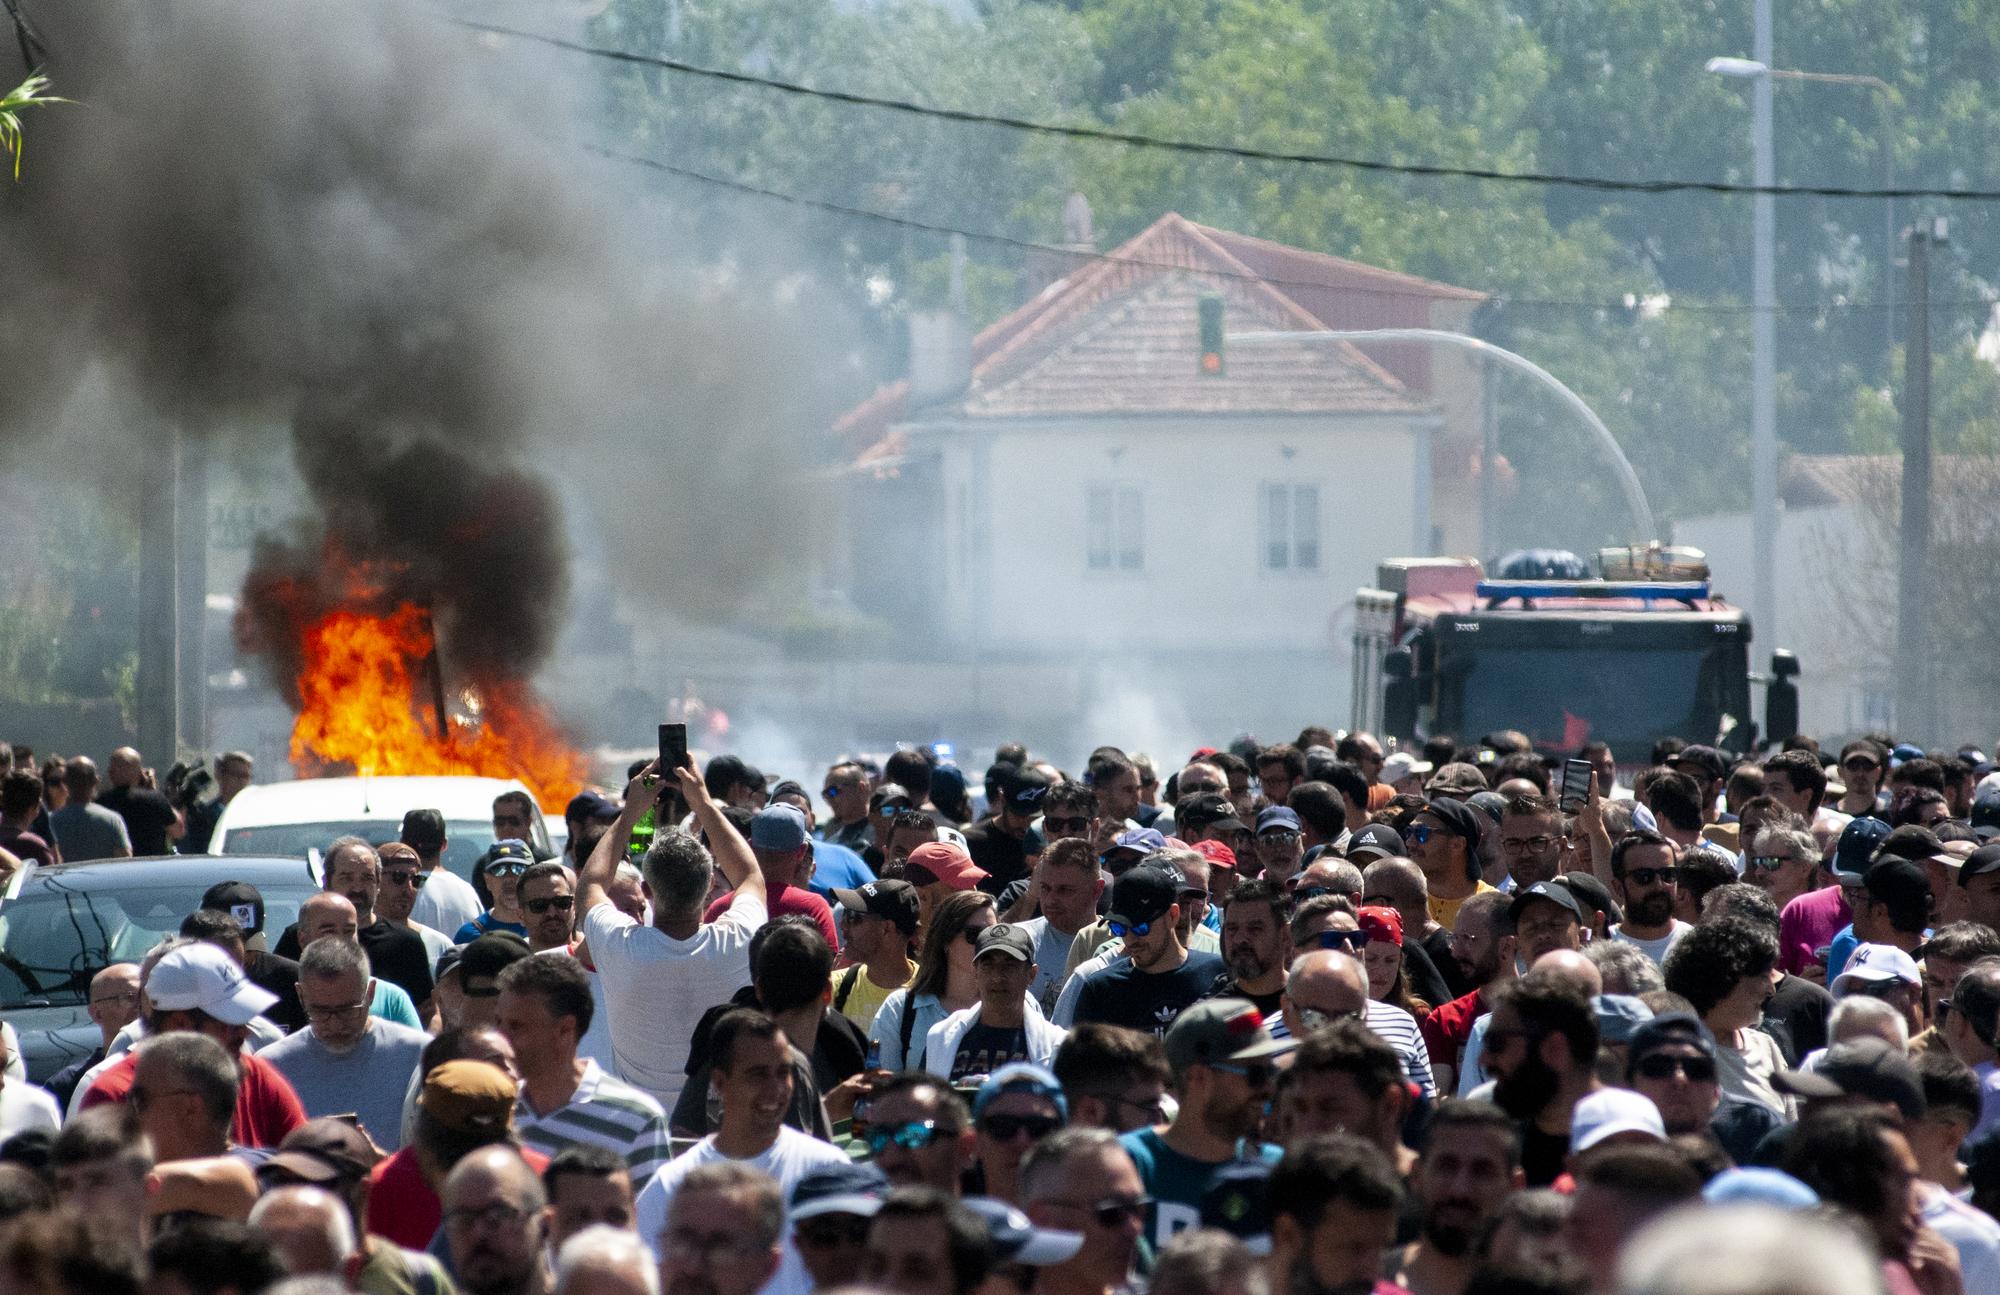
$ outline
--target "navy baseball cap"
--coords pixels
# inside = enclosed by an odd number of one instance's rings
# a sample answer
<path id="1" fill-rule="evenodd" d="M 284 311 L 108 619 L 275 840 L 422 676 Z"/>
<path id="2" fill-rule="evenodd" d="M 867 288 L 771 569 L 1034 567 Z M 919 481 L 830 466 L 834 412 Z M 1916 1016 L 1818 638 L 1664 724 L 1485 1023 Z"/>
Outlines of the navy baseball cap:
<path id="1" fill-rule="evenodd" d="M 1853 819 L 1842 831 L 1834 852 L 1833 870 L 1844 885 L 1858 884 L 1867 872 L 1877 851 L 1891 834 L 1892 828 L 1881 819 L 1865 816 Z"/>
<path id="2" fill-rule="evenodd" d="M 1299 815 L 1291 808 L 1280 806 L 1272 806 L 1264 809 L 1257 815 L 1255 828 L 1256 834 L 1260 836 L 1269 831 L 1281 831 L 1302 832 L 1302 825 Z"/>
<path id="3" fill-rule="evenodd" d="M 1149 864 L 1139 864 L 1121 875 L 1113 882 L 1106 920 L 1130 927 L 1149 923 L 1162 917 L 1178 900 L 1183 885 L 1177 871 Z"/>

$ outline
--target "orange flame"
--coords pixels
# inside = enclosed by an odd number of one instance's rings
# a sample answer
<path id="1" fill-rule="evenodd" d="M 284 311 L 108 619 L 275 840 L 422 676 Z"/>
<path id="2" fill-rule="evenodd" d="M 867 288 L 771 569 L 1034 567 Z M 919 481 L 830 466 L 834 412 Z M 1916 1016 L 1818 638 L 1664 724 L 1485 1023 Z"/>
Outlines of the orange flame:
<path id="1" fill-rule="evenodd" d="M 438 715 L 443 731 L 419 718 L 416 675 L 433 652 L 434 641 L 426 613 L 407 601 L 385 616 L 350 610 L 332 611 L 304 631 L 304 664 L 298 676 L 300 707 L 290 741 L 291 760 L 302 777 L 341 767 L 369 775 L 471 775 L 521 779 L 546 811 L 559 813 L 584 782 L 588 762 L 565 742 L 545 707 L 529 686 L 514 680 L 479 685 L 477 722 Z"/>

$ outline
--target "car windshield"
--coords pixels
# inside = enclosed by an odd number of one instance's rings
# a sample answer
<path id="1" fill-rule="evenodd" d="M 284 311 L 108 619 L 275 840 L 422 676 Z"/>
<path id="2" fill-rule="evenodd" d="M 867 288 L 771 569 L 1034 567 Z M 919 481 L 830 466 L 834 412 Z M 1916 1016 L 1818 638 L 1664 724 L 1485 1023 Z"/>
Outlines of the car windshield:
<path id="1" fill-rule="evenodd" d="M 89 980 L 100 969 L 115 962 L 137 962 L 163 938 L 176 934 L 183 917 L 197 909 L 210 881 L 192 881 L 182 884 L 133 882 L 83 886 L 53 877 L 32 881 L 0 910 L 0 1010 L 41 1006 L 71 1006 L 86 1003 Z M 295 921 L 300 904 L 317 890 L 301 869 L 297 884 L 257 882 L 266 903 L 266 930 L 273 936 Z"/>
<path id="2" fill-rule="evenodd" d="M 1460 732 L 1483 733 L 1512 728 L 1525 732 L 1538 747 L 1574 751 L 1590 740 L 1605 740 L 1618 749 L 1644 750 L 1658 736 L 1681 733 L 1714 733 L 1729 702 L 1726 686 L 1728 651 L 1692 648 L 1590 649 L 1545 647 L 1482 649 L 1451 662 L 1453 674 L 1462 671 Z"/>
<path id="3" fill-rule="evenodd" d="M 229 830 L 223 853 L 305 858 L 310 850 L 323 853 L 330 843 L 341 836 L 357 835 L 378 846 L 399 839 L 400 823 L 383 820 L 246 826 Z M 470 880 L 476 859 L 495 841 L 491 821 L 451 820 L 446 827 L 447 845 L 442 859 L 446 867 L 462 879 Z"/>

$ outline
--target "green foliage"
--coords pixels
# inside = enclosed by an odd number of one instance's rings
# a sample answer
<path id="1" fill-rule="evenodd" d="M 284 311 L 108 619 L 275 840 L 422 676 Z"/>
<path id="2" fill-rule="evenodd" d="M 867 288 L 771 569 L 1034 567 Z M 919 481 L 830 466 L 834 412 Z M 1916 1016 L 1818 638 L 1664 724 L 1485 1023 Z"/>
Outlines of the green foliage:
<path id="1" fill-rule="evenodd" d="M 29 106 L 69 102 L 46 93 L 51 83 L 47 77 L 35 74 L 0 98 L 0 149 L 12 156 L 14 178 L 19 181 L 24 142 L 19 110 Z"/>

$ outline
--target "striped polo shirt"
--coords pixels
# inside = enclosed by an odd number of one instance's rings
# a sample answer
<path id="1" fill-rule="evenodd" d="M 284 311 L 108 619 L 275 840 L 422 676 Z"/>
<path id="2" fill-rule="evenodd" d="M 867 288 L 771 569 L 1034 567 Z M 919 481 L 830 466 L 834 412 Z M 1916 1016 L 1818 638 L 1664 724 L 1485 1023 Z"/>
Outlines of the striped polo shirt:
<path id="1" fill-rule="evenodd" d="M 636 1195 L 671 1156 L 667 1121 L 662 1106 L 650 1095 L 606 1073 L 595 1060 L 585 1059 L 582 1078 L 568 1104 L 540 1116 L 529 1107 L 525 1085 L 516 1107 L 515 1130 L 522 1143 L 552 1158 L 571 1145 L 594 1145 L 608 1149 L 625 1160 Z"/>

